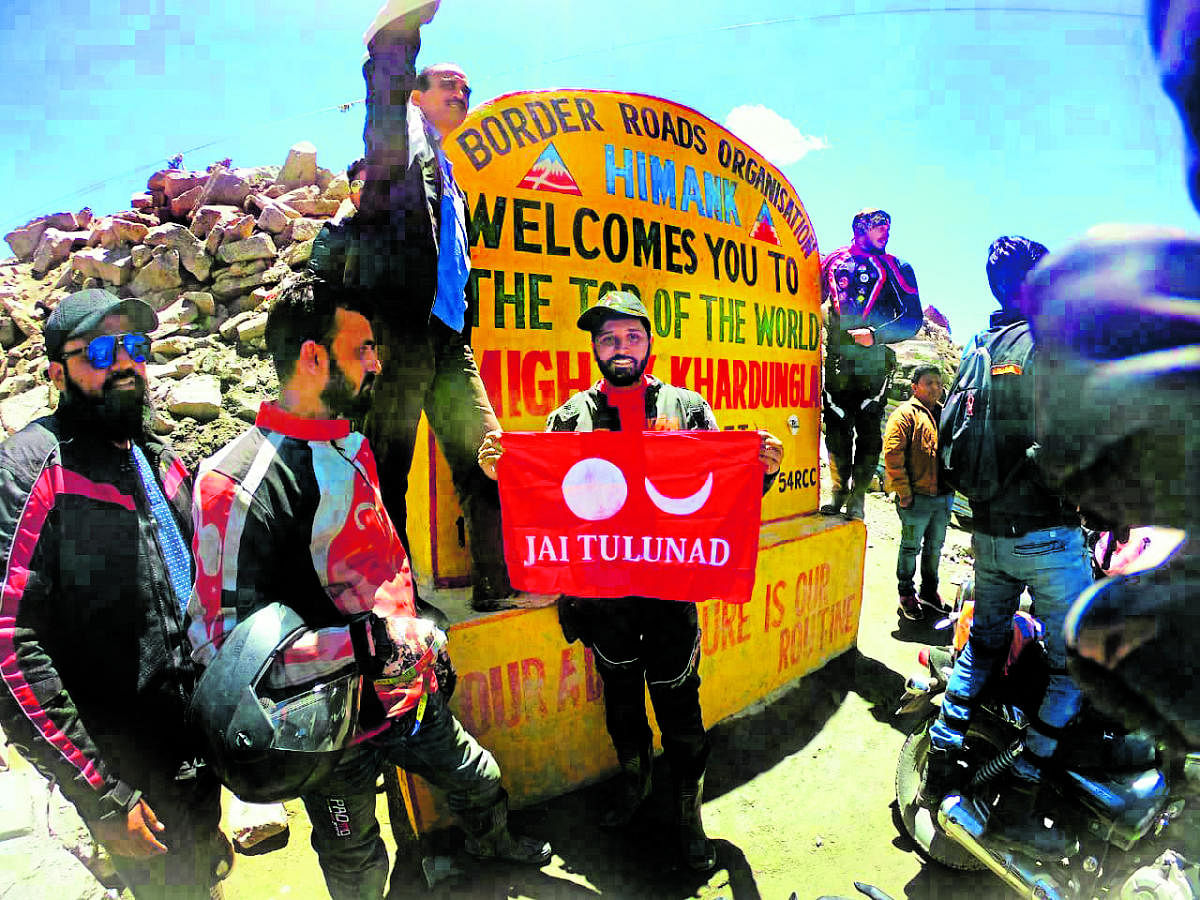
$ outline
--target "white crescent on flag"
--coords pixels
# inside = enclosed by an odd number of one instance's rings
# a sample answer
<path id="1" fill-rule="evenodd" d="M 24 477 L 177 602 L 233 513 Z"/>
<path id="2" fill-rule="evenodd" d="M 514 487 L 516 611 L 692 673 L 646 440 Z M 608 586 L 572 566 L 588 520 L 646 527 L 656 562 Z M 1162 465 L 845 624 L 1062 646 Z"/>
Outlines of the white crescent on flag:
<path id="1" fill-rule="evenodd" d="M 692 495 L 681 498 L 671 498 L 664 495 L 653 485 L 649 478 L 645 478 L 645 485 L 647 493 L 656 507 L 666 513 L 681 516 L 691 515 L 703 507 L 711 494 L 713 486 L 713 473 L 709 472 L 706 481 L 699 490 Z"/>

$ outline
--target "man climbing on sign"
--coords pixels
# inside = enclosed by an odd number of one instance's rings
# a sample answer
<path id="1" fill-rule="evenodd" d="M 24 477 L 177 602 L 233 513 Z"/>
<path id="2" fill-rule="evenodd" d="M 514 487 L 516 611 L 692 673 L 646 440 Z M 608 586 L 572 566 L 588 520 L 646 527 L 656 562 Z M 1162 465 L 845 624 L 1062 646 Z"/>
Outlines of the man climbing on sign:
<path id="1" fill-rule="evenodd" d="M 369 52 L 362 68 L 366 83 L 365 172 L 357 213 L 340 228 L 326 227 L 316 239 L 309 269 L 322 280 L 365 295 L 376 311 L 375 332 L 385 364 L 377 382 L 374 405 L 363 428 L 376 451 L 384 502 L 408 549 L 406 494 L 422 411 L 447 460 L 464 515 L 474 584 L 471 606 L 479 611 L 507 608 L 510 590 L 502 556 L 498 498 L 495 486 L 480 476 L 474 457 L 484 433 L 499 427 L 470 347 L 471 313 L 465 291 L 470 270 L 464 197 L 442 148 L 442 140 L 466 119 L 471 91 L 464 70 L 446 62 L 417 70 L 415 62 L 421 45 L 420 28 L 434 17 L 440 0 L 391 0 L 380 9 L 364 37 Z"/>
<path id="2" fill-rule="evenodd" d="M 881 209 L 867 208 L 857 213 L 852 219 L 853 243 L 832 252 L 822 261 L 822 288 L 826 311 L 827 338 L 823 416 L 832 484 L 832 500 L 819 510 L 828 516 L 843 513 L 847 519 L 863 519 L 866 488 L 875 474 L 882 446 L 881 426 L 896 355 L 887 345 L 914 337 L 922 322 L 922 314 L 914 271 L 909 264 L 885 252 L 890 233 L 890 215 Z"/>

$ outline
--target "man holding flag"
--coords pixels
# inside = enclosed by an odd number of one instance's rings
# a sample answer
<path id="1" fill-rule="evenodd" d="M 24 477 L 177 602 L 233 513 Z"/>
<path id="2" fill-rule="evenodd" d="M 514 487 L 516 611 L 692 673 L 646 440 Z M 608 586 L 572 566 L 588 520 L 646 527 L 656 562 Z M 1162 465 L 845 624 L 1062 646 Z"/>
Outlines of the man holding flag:
<path id="1" fill-rule="evenodd" d="M 614 805 L 602 816 L 602 825 L 613 828 L 628 825 L 651 790 L 652 737 L 643 700 L 647 684 L 674 779 L 681 852 L 689 868 L 706 872 L 716 865 L 715 850 L 704 833 L 701 816 L 704 774 L 710 747 L 699 704 L 700 633 L 695 603 L 642 596 L 563 598 L 558 609 L 565 637 L 580 640 L 592 649 L 604 687 L 606 723 L 621 769 Z M 651 356 L 652 338 L 648 313 L 641 301 L 629 292 L 609 291 L 579 317 L 577 327 L 591 333 L 593 352 L 604 379 L 586 391 L 576 394 L 548 418 L 548 432 L 627 431 L 641 436 L 642 431 L 718 431 L 710 405 L 698 393 L 666 384 L 644 373 Z M 759 431 L 758 458 L 764 468 L 763 493 L 771 485 L 780 467 L 784 446 L 772 435 Z M 488 477 L 497 478 L 497 464 L 503 452 L 500 431 L 488 433 L 479 451 L 479 464 Z M 615 557 L 618 536 L 583 534 L 584 553 L 604 553 L 604 540 L 611 537 Z M 625 536 L 624 561 L 640 555 L 663 538 L 644 537 L 642 545 Z M 681 512 L 678 501 L 652 493 L 651 501 L 663 512 Z M 569 496 L 566 503 L 582 519 L 610 518 L 573 505 Z M 690 552 L 700 554 L 700 565 L 715 565 L 715 552 L 705 558 L 697 540 Z M 554 562 L 565 563 L 552 542 L 544 548 Z M 625 501 L 626 482 L 620 473 L 618 509 Z M 708 498 L 712 483 L 710 474 L 708 483 L 695 496 Z M 513 556 L 524 551 L 506 545 L 511 570 Z M 646 478 L 646 492 L 654 489 L 650 477 Z M 566 497 L 570 472 L 562 484 Z"/>

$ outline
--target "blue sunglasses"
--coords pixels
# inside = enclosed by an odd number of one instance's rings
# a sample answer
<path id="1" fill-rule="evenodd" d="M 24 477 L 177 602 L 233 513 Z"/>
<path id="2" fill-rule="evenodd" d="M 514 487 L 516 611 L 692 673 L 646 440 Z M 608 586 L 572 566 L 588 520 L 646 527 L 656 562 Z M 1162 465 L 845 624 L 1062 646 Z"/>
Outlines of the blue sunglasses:
<path id="1" fill-rule="evenodd" d="M 102 335 L 93 339 L 85 347 L 63 353 L 64 358 L 85 353 L 91 366 L 97 369 L 106 369 L 112 366 L 116 357 L 117 341 L 121 343 L 129 357 L 136 363 L 145 363 L 150 351 L 150 339 L 145 333 L 128 333 L 119 335 Z"/>

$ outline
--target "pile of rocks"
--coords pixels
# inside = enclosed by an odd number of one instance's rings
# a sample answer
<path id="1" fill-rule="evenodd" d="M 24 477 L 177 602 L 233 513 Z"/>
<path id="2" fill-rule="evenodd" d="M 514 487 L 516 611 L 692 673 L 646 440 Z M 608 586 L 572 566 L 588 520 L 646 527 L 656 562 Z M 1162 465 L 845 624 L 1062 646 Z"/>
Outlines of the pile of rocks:
<path id="1" fill-rule="evenodd" d="M 308 261 L 315 236 L 330 217 L 343 216 L 351 209 L 347 176 L 318 167 L 314 145 L 304 141 L 291 148 L 283 165 L 243 169 L 218 164 L 203 172 L 167 169 L 150 176 L 146 191 L 134 195 L 129 210 L 97 218 L 90 210 L 42 216 L 4 236 L 16 257 L 0 265 L 0 436 L 10 434 L 53 405 L 52 388 L 47 385 L 41 325 L 63 296 L 83 288 L 100 287 L 124 297 L 139 297 L 157 309 L 161 326 L 154 335 L 151 381 L 158 409 L 154 427 L 161 433 L 174 433 L 177 444 L 193 432 L 200 445 L 188 448 L 189 463 L 220 446 L 254 417 L 260 398 L 275 389 L 273 369 L 262 353 L 267 309 L 279 282 Z"/>

